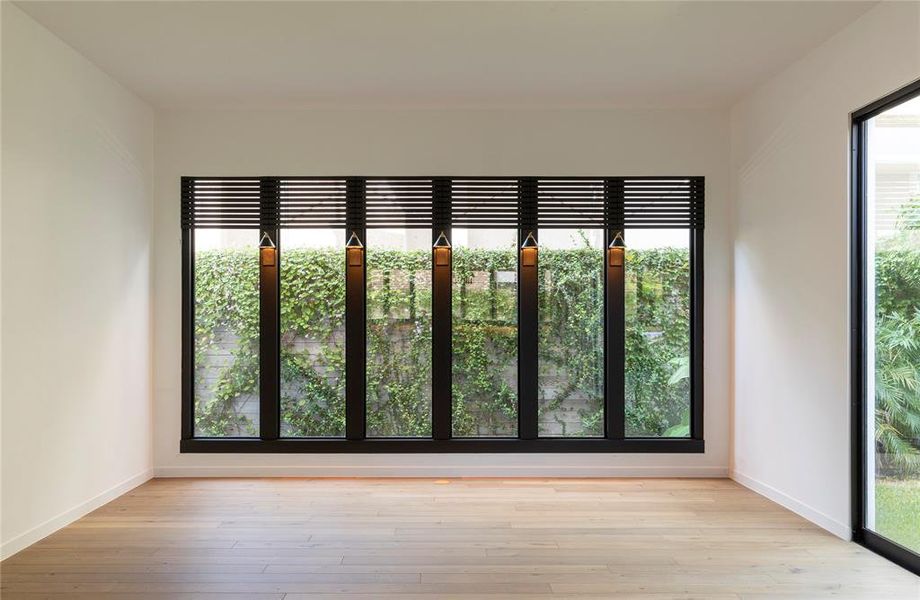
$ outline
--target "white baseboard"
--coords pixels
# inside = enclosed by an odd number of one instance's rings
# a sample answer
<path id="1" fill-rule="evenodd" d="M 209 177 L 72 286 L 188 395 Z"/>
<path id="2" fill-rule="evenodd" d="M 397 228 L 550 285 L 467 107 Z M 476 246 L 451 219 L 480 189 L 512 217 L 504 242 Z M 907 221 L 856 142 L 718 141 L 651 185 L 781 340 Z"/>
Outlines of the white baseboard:
<path id="1" fill-rule="evenodd" d="M 74 507 L 3 543 L 0 547 L 0 560 L 6 559 L 60 529 L 149 480 L 154 476 L 153 469 L 148 469 L 106 490 L 94 497 Z"/>
<path id="2" fill-rule="evenodd" d="M 767 484 L 737 471 L 732 471 L 730 477 L 743 486 L 759 494 L 793 512 L 842 539 L 849 541 L 852 537 L 852 528 L 848 525 L 837 520 Z"/>
<path id="3" fill-rule="evenodd" d="M 398 465 L 394 466 L 378 465 L 354 466 L 328 465 L 305 465 L 301 466 L 193 466 L 159 467 L 155 469 L 155 477 L 382 477 L 406 478 L 419 477 L 490 477 L 503 478 L 526 477 L 593 478 L 624 477 L 677 478 L 728 478 L 727 467 L 649 466 L 642 467 L 612 466 L 590 466 L 540 465 L 532 466 L 456 465 L 434 466 L 424 465 L 416 466 Z"/>

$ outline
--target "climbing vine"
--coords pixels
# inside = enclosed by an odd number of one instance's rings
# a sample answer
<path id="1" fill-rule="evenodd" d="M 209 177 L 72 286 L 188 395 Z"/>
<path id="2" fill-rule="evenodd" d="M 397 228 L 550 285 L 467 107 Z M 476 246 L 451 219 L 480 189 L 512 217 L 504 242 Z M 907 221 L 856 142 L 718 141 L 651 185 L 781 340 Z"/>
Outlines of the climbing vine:
<path id="1" fill-rule="evenodd" d="M 452 391 L 453 405 L 453 434 L 458 437 L 491 436 L 515 437 L 517 433 L 517 289 L 516 284 L 517 252 L 512 248 L 502 250 L 459 247 L 453 251 L 453 332 L 452 337 L 453 373 Z"/>
<path id="2" fill-rule="evenodd" d="M 196 434 L 200 436 L 256 435 L 257 431 L 250 418 L 241 411 L 244 399 L 258 393 L 259 337 L 258 249 L 232 249 L 197 252 L 195 256 L 195 402 Z"/>
<path id="3" fill-rule="evenodd" d="M 457 248 L 453 251 L 453 433 L 456 437 L 517 435 L 517 330 L 516 251 Z M 367 252 L 367 431 L 372 436 L 430 436 L 431 338 L 431 252 L 371 248 Z M 283 436 L 343 436 L 345 427 L 344 390 L 344 254 L 340 248 L 286 249 L 281 254 L 281 396 Z M 541 422 L 564 435 L 600 435 L 603 431 L 603 251 L 585 246 L 570 250 L 540 250 L 539 326 Z M 222 249 L 195 253 L 196 433 L 203 436 L 258 435 L 253 416 L 258 414 L 258 259 L 256 250 Z M 627 430 L 634 435 L 686 435 L 689 403 L 689 258 L 686 250 L 627 251 Z M 558 416 L 559 410 L 574 398 L 581 399 L 577 427 Z"/>
<path id="4" fill-rule="evenodd" d="M 563 436 L 602 436 L 604 429 L 603 410 L 604 400 L 604 355 L 603 348 L 604 302 L 603 292 L 604 254 L 602 249 L 591 246 L 583 236 L 581 247 L 565 250 L 541 249 L 538 262 L 538 304 L 539 422 L 541 434 Z M 574 422 L 567 415 L 567 405 L 578 406 L 578 420 Z"/>
<path id="5" fill-rule="evenodd" d="M 627 253 L 626 308 L 626 436 L 650 437 L 663 436 L 689 437 L 690 385 L 690 276 L 689 253 L 686 249 L 668 248 Z"/>
<path id="6" fill-rule="evenodd" d="M 398 436 L 403 437 L 428 437 L 431 433 L 431 276 L 430 272 L 431 252 L 418 250 L 367 249 L 367 366 L 366 375 L 367 409 L 366 414 L 368 435 L 374 437 Z"/>

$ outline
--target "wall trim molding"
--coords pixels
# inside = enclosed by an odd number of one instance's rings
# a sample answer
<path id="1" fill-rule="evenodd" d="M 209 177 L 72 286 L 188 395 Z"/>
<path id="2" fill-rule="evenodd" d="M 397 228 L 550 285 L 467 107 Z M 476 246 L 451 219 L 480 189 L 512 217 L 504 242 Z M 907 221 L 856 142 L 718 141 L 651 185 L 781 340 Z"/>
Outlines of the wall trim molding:
<path id="1" fill-rule="evenodd" d="M 746 488 L 778 504 L 804 518 L 825 530 L 842 539 L 848 541 L 852 541 L 852 527 L 835 519 L 824 513 L 761 481 L 733 469 L 729 477 Z"/>
<path id="2" fill-rule="evenodd" d="M 493 477 L 504 478 L 527 477 L 585 478 L 634 477 L 659 478 L 729 478 L 728 467 L 688 466 L 617 466 L 594 465 L 590 466 L 558 465 L 346 465 L 232 466 L 186 466 L 158 467 L 154 469 L 155 477 L 191 478 L 196 477 L 389 477 L 397 478 L 456 477 Z"/>
<path id="3" fill-rule="evenodd" d="M 102 506 L 148 481 L 154 477 L 154 469 L 150 468 L 115 485 L 95 496 L 53 517 L 0 545 L 0 560 L 4 560 L 26 548 Z"/>

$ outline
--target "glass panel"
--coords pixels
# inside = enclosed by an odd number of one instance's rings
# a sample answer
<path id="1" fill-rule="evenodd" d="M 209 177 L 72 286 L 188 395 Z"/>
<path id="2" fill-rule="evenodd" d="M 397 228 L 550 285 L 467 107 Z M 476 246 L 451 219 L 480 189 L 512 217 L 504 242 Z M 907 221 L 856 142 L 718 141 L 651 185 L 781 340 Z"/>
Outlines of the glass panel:
<path id="1" fill-rule="evenodd" d="M 604 327 L 604 233 L 600 230 L 544 230 L 539 231 L 538 271 L 539 285 L 539 358 L 539 435 L 549 437 L 583 437 L 604 436 L 604 353 L 603 349 Z"/>
<path id="2" fill-rule="evenodd" d="M 432 242 L 430 230 L 373 229 L 368 231 L 366 243 L 367 253 L 367 436 L 372 437 L 431 437 L 431 294 Z"/>
<path id="3" fill-rule="evenodd" d="M 280 233 L 281 314 L 280 319 L 281 351 L 281 437 L 343 437 L 345 433 L 345 334 L 344 330 L 345 280 L 345 231 L 341 229 L 288 229 Z"/>
<path id="4" fill-rule="evenodd" d="M 920 99 L 915 99 L 882 113 L 868 122 L 867 235 L 868 268 L 867 279 L 867 379 L 869 412 L 866 416 L 869 454 L 866 467 L 868 485 L 866 526 L 888 539 L 920 553 Z"/>
<path id="5" fill-rule="evenodd" d="M 625 232 L 627 248 L 625 259 L 625 385 L 626 437 L 690 437 L 690 275 L 689 230 L 648 230 L 638 229 Z"/>
<path id="6" fill-rule="evenodd" d="M 513 229 L 482 230 L 455 229 L 452 236 L 453 255 L 452 308 L 453 319 L 452 354 L 453 436 L 458 437 L 517 437 L 517 231 Z"/>
<path id="7" fill-rule="evenodd" d="M 199 437 L 258 437 L 259 433 L 259 232 L 255 230 L 231 230 L 199 229 L 194 232 L 195 321 L 194 326 L 195 367 L 194 382 L 195 435 Z"/>

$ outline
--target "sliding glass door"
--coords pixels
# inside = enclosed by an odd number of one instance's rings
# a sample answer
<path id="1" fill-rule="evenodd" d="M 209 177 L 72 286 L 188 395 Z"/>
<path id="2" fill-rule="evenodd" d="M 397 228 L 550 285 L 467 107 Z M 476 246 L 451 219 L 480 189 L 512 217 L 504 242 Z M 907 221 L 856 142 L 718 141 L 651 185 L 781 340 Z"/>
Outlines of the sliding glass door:
<path id="1" fill-rule="evenodd" d="M 917 90 L 896 97 L 854 121 L 856 162 L 854 170 L 857 226 L 854 246 L 859 252 L 854 280 L 857 284 L 857 324 L 862 343 L 856 349 L 860 370 L 857 388 L 859 395 L 856 437 L 860 448 L 857 454 L 856 537 L 909 567 L 917 569 L 920 555 L 920 97 Z"/>

